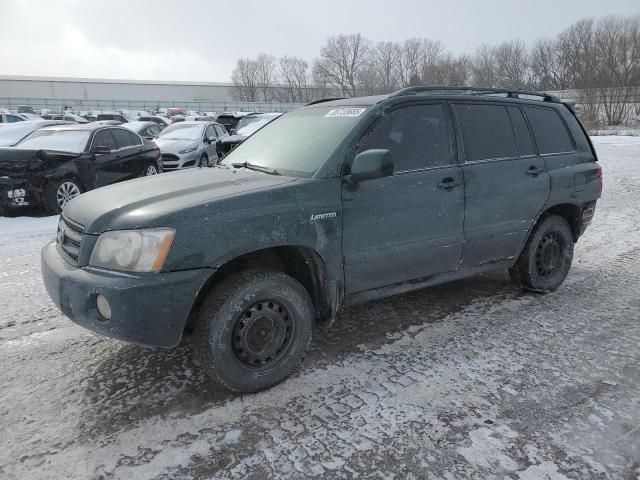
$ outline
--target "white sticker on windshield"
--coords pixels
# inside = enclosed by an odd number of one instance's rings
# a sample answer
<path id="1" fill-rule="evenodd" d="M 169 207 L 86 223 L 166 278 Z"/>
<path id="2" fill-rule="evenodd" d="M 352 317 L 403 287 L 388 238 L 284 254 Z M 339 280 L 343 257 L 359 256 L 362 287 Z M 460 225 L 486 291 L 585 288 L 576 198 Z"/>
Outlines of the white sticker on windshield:
<path id="1" fill-rule="evenodd" d="M 337 108 L 329 111 L 324 117 L 357 117 L 361 115 L 367 108 Z"/>

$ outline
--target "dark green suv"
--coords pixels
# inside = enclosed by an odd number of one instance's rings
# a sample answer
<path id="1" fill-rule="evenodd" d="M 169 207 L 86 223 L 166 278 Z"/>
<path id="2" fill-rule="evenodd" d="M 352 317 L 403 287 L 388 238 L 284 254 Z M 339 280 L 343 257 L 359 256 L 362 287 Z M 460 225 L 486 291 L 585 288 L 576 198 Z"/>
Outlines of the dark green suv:
<path id="1" fill-rule="evenodd" d="M 204 370 L 230 389 L 249 393 L 269 387 L 286 378 L 300 364 L 310 344 L 314 323 L 333 324 L 338 312 L 347 305 L 491 271 L 508 269 L 514 280 L 527 289 L 542 292 L 556 290 L 569 272 L 575 243 L 590 222 L 602 188 L 602 174 L 590 141 L 570 106 L 547 94 L 478 88 L 412 87 L 390 95 L 315 103 L 288 113 L 258 131 L 214 168 L 201 168 L 130 181 L 89 192 L 69 202 L 61 217 L 56 241 L 43 248 L 42 271 L 48 293 L 64 314 L 87 329 L 122 340 L 160 347 L 175 347 L 185 330 L 194 330 L 195 353 Z"/>

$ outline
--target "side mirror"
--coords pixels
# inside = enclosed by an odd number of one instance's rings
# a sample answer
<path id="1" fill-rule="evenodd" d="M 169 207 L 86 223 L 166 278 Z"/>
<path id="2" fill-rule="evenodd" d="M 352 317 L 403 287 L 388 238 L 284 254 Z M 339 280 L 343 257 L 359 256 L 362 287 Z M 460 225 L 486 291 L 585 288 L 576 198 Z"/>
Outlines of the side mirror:
<path id="1" fill-rule="evenodd" d="M 99 145 L 94 147 L 93 152 L 94 154 L 99 155 L 107 154 L 111 153 L 111 149 L 109 147 L 101 145 Z"/>
<path id="2" fill-rule="evenodd" d="M 351 174 L 345 177 L 346 181 L 351 184 L 355 184 L 360 182 L 384 177 L 392 175 L 394 170 L 394 164 L 391 152 L 385 149 L 371 149 L 360 153 L 354 158 L 351 168 Z"/>
<path id="3" fill-rule="evenodd" d="M 210 144 L 215 142 L 217 137 L 211 136 L 205 138 L 205 142 L 209 143 Z"/>

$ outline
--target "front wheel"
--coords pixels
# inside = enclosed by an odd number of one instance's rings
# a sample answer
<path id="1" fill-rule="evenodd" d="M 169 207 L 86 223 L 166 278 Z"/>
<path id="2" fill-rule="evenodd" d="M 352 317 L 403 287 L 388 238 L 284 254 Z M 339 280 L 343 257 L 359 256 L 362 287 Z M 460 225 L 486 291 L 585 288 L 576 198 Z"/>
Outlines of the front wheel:
<path id="1" fill-rule="evenodd" d="M 256 392 L 270 387 L 284 380 L 300 365 L 310 345 L 314 312 L 313 304 L 305 288 L 293 278 L 281 272 L 257 270 L 242 272 L 231 276 L 211 292 L 199 310 L 195 332 L 195 353 L 202 368 L 215 380 L 232 390 L 245 393 Z"/>
<path id="2" fill-rule="evenodd" d="M 200 166 L 202 167 L 206 167 L 210 166 L 208 157 L 206 154 L 202 154 L 200 158 Z"/>
<path id="3" fill-rule="evenodd" d="M 61 213 L 63 209 L 70 200 L 80 195 L 82 191 L 80 184 L 75 178 L 64 178 L 60 180 L 48 183 L 45 188 L 44 197 L 44 203 L 46 211 L 52 215 Z"/>
<path id="4" fill-rule="evenodd" d="M 535 226 L 525 247 L 515 264 L 509 271 L 512 279 L 528 290 L 540 292 L 548 292 L 556 290 L 562 283 L 568 274 L 572 262 L 574 246 L 574 240 L 570 227 L 565 219 L 556 215 L 552 215 L 545 218 Z"/>

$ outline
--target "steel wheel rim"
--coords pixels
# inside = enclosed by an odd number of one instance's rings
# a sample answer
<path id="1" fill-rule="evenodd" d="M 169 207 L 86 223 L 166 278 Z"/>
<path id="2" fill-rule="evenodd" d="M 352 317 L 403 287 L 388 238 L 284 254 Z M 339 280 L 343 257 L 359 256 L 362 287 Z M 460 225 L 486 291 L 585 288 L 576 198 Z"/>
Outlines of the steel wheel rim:
<path id="1" fill-rule="evenodd" d="M 293 342 L 294 332 L 294 325 L 290 311 L 282 302 L 271 300 L 261 300 L 253 304 L 243 311 L 236 321 L 232 333 L 232 347 L 235 355 L 245 366 L 253 368 L 262 368 L 278 363 L 288 352 Z"/>
<path id="2" fill-rule="evenodd" d="M 537 274 L 543 277 L 548 277 L 559 271 L 563 263 L 564 252 L 566 246 L 561 236 L 556 232 L 547 232 L 540 240 L 536 249 L 535 260 Z"/>
<path id="3" fill-rule="evenodd" d="M 145 176 L 155 175 L 158 173 L 156 167 L 152 165 L 148 166 L 145 172 Z"/>
<path id="4" fill-rule="evenodd" d="M 63 182 L 58 188 L 56 194 L 56 198 L 58 206 L 62 208 L 73 198 L 77 197 L 81 193 L 79 187 L 75 183 L 71 182 Z"/>

